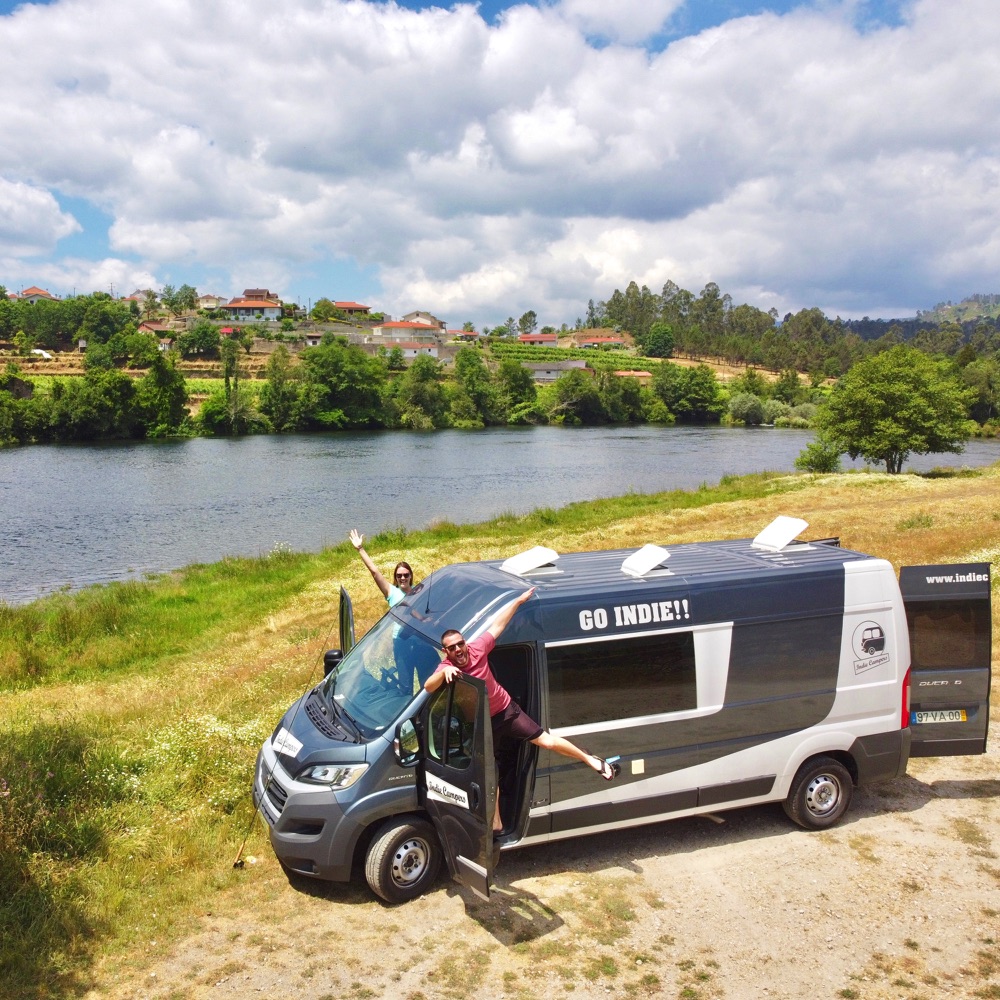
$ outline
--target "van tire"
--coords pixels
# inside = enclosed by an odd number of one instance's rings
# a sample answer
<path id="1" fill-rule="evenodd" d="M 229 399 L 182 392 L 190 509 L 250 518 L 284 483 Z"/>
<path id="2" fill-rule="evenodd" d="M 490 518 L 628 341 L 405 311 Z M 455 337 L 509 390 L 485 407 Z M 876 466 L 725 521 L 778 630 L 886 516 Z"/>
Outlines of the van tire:
<path id="1" fill-rule="evenodd" d="M 366 854 L 365 875 L 369 886 L 380 897 L 390 903 L 406 902 L 423 894 L 433 885 L 440 867 L 442 852 L 433 826 L 424 820 L 414 818 L 404 821 L 393 821 L 384 827 L 373 840 Z"/>
<path id="2" fill-rule="evenodd" d="M 806 761 L 800 768 L 793 781 L 783 807 L 789 818 L 805 829 L 825 829 L 833 826 L 840 820 L 849 807 L 853 792 L 853 782 L 849 771 L 835 759 L 827 756 L 819 756 Z"/>

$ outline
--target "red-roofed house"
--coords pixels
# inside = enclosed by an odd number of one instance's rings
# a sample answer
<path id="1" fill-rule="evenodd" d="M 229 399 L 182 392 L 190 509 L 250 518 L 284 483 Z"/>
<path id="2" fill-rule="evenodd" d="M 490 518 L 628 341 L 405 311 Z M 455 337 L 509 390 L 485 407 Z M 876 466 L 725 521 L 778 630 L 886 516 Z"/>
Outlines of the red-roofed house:
<path id="1" fill-rule="evenodd" d="M 481 340 L 483 335 L 474 330 L 470 331 L 460 329 L 458 330 L 447 330 L 447 337 L 452 340 L 470 343 L 477 343 Z"/>
<path id="2" fill-rule="evenodd" d="M 369 314 L 370 310 L 369 306 L 351 301 L 335 301 L 333 305 L 347 316 L 364 316 Z"/>
<path id="3" fill-rule="evenodd" d="M 558 338 L 557 334 L 532 333 L 528 334 L 521 334 L 518 338 L 519 343 L 535 346 L 549 346 L 553 347 L 558 346 Z"/>
<path id="4" fill-rule="evenodd" d="M 143 321 L 138 326 L 138 332 L 150 334 L 159 337 L 164 337 L 172 333 L 172 329 L 169 323 L 157 321 Z"/>
<path id="5" fill-rule="evenodd" d="M 627 343 L 623 337 L 611 335 L 593 335 L 591 336 L 581 336 L 578 341 L 580 347 L 626 347 Z"/>
<path id="6" fill-rule="evenodd" d="M 244 297 L 232 300 L 222 308 L 234 319 L 252 320 L 259 316 L 263 319 L 276 321 L 281 318 L 281 302 L 275 299 L 259 298 L 251 298 L 244 295 Z"/>
<path id="7" fill-rule="evenodd" d="M 633 370 L 619 370 L 612 373 L 617 377 L 626 377 L 636 379 L 640 385 L 647 385 L 651 383 L 653 377 L 651 373 L 647 371 Z"/>
<path id="8" fill-rule="evenodd" d="M 17 297 L 23 301 L 27 301 L 32 305 L 41 299 L 46 299 L 52 301 L 60 301 L 58 297 L 53 295 L 49 292 L 36 286 L 33 286 L 22 291 Z"/>

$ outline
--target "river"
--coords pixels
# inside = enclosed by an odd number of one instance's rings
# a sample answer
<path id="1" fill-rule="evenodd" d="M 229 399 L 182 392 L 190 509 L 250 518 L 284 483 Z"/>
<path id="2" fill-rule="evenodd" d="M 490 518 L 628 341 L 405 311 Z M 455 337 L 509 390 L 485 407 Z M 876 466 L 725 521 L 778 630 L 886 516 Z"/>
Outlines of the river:
<path id="1" fill-rule="evenodd" d="M 34 446 L 0 451 L 0 601 L 18 605 L 55 590 L 136 577 L 233 555 L 261 555 L 280 545 L 307 552 L 343 541 L 353 525 L 370 536 L 384 528 L 419 528 L 440 520 L 471 524 L 497 515 L 634 492 L 655 492 L 716 484 L 725 475 L 770 470 L 789 471 L 813 433 L 794 430 L 640 426 L 633 428 L 530 428 L 426 432 L 390 431 L 71 446 Z M 962 455 L 913 456 L 905 468 L 923 471 L 942 465 L 982 466 L 1000 460 L 1000 440 L 973 440 Z"/>

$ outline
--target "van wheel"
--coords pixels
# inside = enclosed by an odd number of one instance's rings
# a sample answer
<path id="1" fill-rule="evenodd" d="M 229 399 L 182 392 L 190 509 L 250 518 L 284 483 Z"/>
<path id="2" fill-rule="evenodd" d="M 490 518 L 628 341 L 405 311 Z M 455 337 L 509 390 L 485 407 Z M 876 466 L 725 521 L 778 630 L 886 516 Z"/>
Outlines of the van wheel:
<path id="1" fill-rule="evenodd" d="M 441 863 L 441 850 L 433 825 L 417 818 L 404 822 L 391 823 L 373 840 L 366 855 L 365 874 L 371 889 L 381 898 L 392 903 L 404 902 L 423 894 L 435 881 Z"/>
<path id="2" fill-rule="evenodd" d="M 853 784 L 850 773 L 842 764 L 830 757 L 817 757 L 805 762 L 796 775 L 783 806 L 786 813 L 794 822 L 807 829 L 823 829 L 836 825 L 849 807 L 853 791 Z"/>

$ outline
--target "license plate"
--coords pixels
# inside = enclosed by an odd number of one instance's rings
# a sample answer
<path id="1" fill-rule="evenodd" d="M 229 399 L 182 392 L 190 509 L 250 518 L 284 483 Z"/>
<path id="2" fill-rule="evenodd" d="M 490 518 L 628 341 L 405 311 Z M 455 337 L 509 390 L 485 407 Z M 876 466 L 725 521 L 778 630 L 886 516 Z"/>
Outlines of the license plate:
<path id="1" fill-rule="evenodd" d="M 959 722 L 967 722 L 967 717 L 966 710 L 956 710 L 920 711 L 915 711 L 911 713 L 911 724 Z"/>

